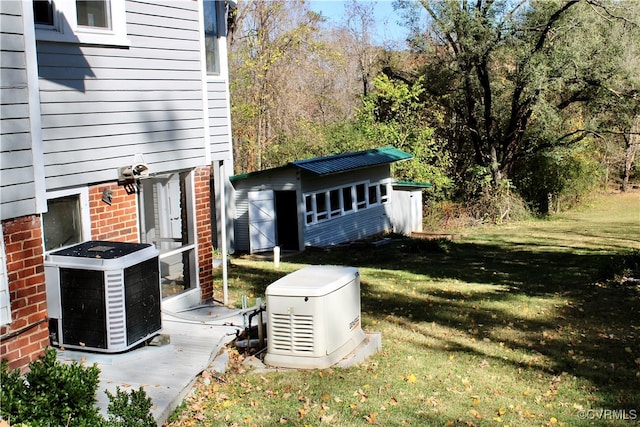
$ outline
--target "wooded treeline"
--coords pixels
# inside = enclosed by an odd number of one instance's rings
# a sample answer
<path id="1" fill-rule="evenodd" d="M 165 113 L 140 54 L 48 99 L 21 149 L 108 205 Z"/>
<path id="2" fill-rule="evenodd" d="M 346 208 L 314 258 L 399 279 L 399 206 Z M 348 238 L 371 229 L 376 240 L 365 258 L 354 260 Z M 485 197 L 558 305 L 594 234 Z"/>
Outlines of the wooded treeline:
<path id="1" fill-rule="evenodd" d="M 516 206 L 541 213 L 572 205 L 597 188 L 614 185 L 626 190 L 640 174 L 635 156 L 640 146 L 640 2 L 604 0 L 527 1 L 523 0 L 395 0 L 396 19 L 410 31 L 406 43 L 376 42 L 372 1 L 346 3 L 344 23 L 331 26 L 302 0 L 239 0 L 228 39 L 235 165 L 237 174 L 278 166 L 297 159 L 390 145 L 412 153 L 416 159 L 395 165 L 394 175 L 401 180 L 429 182 L 435 185 L 427 194 L 428 201 L 459 201 L 496 221 L 513 214 Z"/>

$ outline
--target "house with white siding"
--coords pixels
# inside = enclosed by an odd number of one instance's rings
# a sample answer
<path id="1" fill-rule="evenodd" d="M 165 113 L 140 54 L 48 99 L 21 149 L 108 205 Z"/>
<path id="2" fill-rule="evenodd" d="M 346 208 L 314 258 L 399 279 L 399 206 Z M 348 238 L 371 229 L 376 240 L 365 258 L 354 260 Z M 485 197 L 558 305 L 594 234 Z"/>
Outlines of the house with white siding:
<path id="1" fill-rule="evenodd" d="M 234 2 L 207 0 L 4 0 L 0 2 L 1 97 L 0 200 L 0 358 L 8 359 L 11 367 L 23 367 L 38 356 L 50 341 L 45 263 L 51 253 L 88 240 L 152 244 L 158 249 L 163 306 L 196 304 L 213 298 L 212 246 L 220 246 L 226 233 L 224 204 L 219 198 L 233 168 L 226 45 L 226 22 Z"/>
<path id="2" fill-rule="evenodd" d="M 421 188 L 414 186 L 399 185 L 391 178 L 391 163 L 411 159 L 412 155 L 396 148 L 388 146 L 374 149 L 295 161 L 284 166 L 230 177 L 234 191 L 235 214 L 233 250 L 253 253 L 272 250 L 276 246 L 283 250 L 301 251 L 310 246 L 323 247 L 366 238 L 380 233 L 394 231 L 405 232 L 418 231 L 422 221 L 422 207 Z M 403 197 L 408 187 L 415 197 Z M 415 218 L 408 220 L 407 212 L 417 212 Z"/>

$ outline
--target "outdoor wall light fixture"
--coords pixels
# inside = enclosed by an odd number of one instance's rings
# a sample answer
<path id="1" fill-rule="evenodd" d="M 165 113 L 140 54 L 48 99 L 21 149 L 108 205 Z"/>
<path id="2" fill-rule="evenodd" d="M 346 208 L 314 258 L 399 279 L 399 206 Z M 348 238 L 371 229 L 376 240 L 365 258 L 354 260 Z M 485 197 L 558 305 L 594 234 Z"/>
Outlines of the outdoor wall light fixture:
<path id="1" fill-rule="evenodd" d="M 149 166 L 144 161 L 142 154 L 135 154 L 132 165 L 120 167 L 118 170 L 118 185 L 123 186 L 128 194 L 135 194 L 139 192 L 139 179 L 146 178 L 149 176 Z"/>
<path id="2" fill-rule="evenodd" d="M 102 193 L 102 201 L 111 207 L 113 195 L 113 191 L 111 189 L 105 188 Z"/>

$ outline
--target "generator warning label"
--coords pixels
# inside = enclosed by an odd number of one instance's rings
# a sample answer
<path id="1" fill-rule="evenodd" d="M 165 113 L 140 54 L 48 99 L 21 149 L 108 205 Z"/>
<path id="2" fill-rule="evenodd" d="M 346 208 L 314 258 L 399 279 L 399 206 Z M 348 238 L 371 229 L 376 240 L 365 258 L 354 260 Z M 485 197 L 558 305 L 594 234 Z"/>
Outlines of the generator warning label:
<path id="1" fill-rule="evenodd" d="M 357 315 L 355 319 L 350 322 L 349 326 L 350 330 L 353 330 L 357 328 L 360 324 L 360 315 Z"/>

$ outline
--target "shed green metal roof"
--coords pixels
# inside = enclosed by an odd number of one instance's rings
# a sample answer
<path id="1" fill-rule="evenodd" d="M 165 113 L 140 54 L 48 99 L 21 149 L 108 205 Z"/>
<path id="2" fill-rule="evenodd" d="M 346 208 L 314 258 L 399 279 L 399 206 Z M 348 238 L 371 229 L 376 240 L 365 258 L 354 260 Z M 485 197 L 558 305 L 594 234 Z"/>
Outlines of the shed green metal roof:
<path id="1" fill-rule="evenodd" d="M 430 183 L 423 182 L 403 181 L 397 181 L 393 183 L 393 187 L 408 188 L 416 189 L 421 188 L 429 188 L 434 186 Z"/>
<path id="2" fill-rule="evenodd" d="M 386 147 L 322 157 L 296 161 L 292 162 L 291 164 L 308 171 L 320 175 L 324 175 L 342 172 L 367 167 L 375 166 L 394 162 L 398 161 L 411 159 L 413 156 L 410 154 L 391 146 Z"/>
<path id="3" fill-rule="evenodd" d="M 231 176 L 230 179 L 232 182 L 263 174 L 268 172 L 289 167 L 295 167 L 320 175 L 325 175 L 353 170 L 361 168 L 375 166 L 413 158 L 413 155 L 390 146 L 380 148 L 321 157 L 295 161 L 283 166 L 265 170 Z"/>

